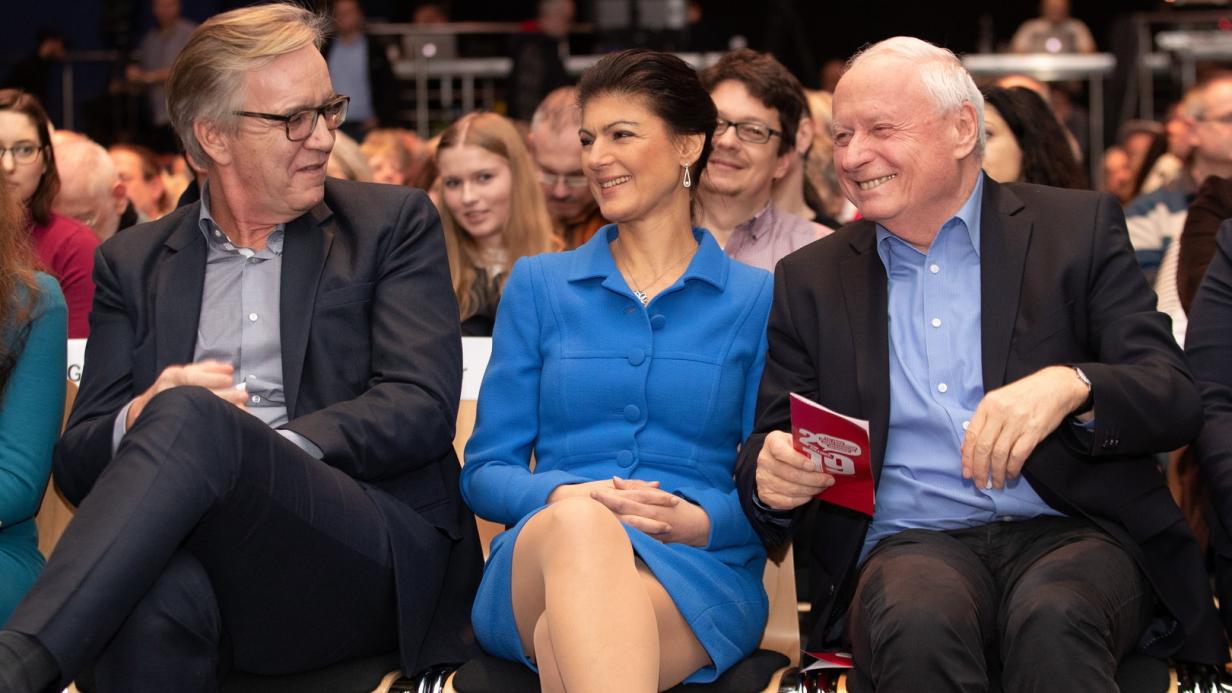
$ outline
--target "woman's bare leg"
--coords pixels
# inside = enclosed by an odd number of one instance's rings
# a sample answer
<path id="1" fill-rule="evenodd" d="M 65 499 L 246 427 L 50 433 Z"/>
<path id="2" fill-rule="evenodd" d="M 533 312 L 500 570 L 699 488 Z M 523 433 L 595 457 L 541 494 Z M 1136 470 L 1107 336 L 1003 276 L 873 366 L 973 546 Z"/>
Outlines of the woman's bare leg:
<path id="1" fill-rule="evenodd" d="M 551 652 L 560 681 L 542 680 L 545 689 L 562 683 L 569 693 L 613 692 L 626 693 L 648 693 L 658 690 L 660 653 L 659 632 L 653 601 L 637 569 L 630 541 L 618 519 L 603 504 L 585 497 L 567 499 L 550 505 L 525 524 L 514 547 L 511 587 L 515 619 L 526 653 L 536 656 L 536 629 L 543 615 L 547 626 L 538 630 Z"/>

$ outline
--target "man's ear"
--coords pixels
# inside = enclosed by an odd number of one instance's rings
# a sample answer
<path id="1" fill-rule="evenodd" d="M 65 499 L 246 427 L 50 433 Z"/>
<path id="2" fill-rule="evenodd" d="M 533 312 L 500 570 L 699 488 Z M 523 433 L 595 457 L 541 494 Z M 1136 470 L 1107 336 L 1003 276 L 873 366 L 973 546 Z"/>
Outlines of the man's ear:
<path id="1" fill-rule="evenodd" d="M 953 119 L 955 148 L 954 152 L 956 160 L 961 160 L 972 154 L 978 144 L 979 138 L 980 118 L 974 106 L 969 101 L 965 101 L 958 109 Z"/>
<path id="2" fill-rule="evenodd" d="M 215 123 L 204 119 L 196 119 L 192 125 L 194 135 L 200 145 L 210 159 L 215 163 L 225 165 L 231 162 L 231 137 Z"/>
<path id="3" fill-rule="evenodd" d="M 123 214 L 128 205 L 127 194 L 127 188 L 125 184 L 117 180 L 113 187 L 112 194 L 115 207 L 118 214 Z"/>
<path id="4" fill-rule="evenodd" d="M 796 152 L 803 156 L 811 149 L 816 132 L 814 123 L 811 117 L 806 114 L 801 119 L 797 130 L 795 148 Z"/>

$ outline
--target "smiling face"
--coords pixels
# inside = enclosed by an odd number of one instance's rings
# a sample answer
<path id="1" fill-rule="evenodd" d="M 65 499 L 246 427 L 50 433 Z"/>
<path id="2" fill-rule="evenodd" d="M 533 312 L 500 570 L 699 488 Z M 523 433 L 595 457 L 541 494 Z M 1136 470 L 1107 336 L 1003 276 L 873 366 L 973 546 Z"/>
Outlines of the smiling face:
<path id="1" fill-rule="evenodd" d="M 841 187 L 863 216 L 902 236 L 919 235 L 930 227 L 933 235 L 961 206 L 970 192 L 979 169 L 979 157 L 973 154 L 978 120 L 970 103 L 944 114 L 922 85 L 918 65 L 893 55 L 872 56 L 856 63 L 839 82 L 834 97 L 833 122 L 835 164 Z"/>
<path id="2" fill-rule="evenodd" d="M 41 151 L 34 160 L 28 163 L 18 163 L 11 152 L 7 151 L 0 158 L 0 167 L 17 198 L 24 204 L 28 205 L 36 190 L 46 167 L 44 155 Z M 0 111 L 0 146 L 10 149 L 18 145 L 31 145 L 38 147 L 40 143 L 39 134 L 33 119 L 23 113 L 15 111 Z"/>
<path id="3" fill-rule="evenodd" d="M 600 94 L 591 98 L 583 108 L 582 126 L 579 135 L 582 146 L 582 165 L 604 218 L 617 223 L 639 221 L 673 204 L 675 196 L 688 205 L 688 192 L 681 184 L 683 162 L 680 144 L 663 120 L 647 108 L 643 99 L 622 94 Z"/>
<path id="4" fill-rule="evenodd" d="M 211 177 L 211 185 L 222 185 L 228 203 L 239 217 L 265 224 L 283 223 L 297 217 L 323 201 L 327 162 L 334 142 L 334 132 L 327 129 L 324 117 L 319 118 L 311 135 L 305 140 L 293 142 L 287 138 L 284 123 L 256 118 L 240 117 L 238 132 L 218 135 L 216 146 L 206 145 L 220 175 Z M 325 61 L 313 45 L 307 45 L 300 49 L 277 57 L 265 67 L 248 74 L 244 83 L 245 96 L 239 110 L 285 115 L 322 105 L 334 95 Z"/>
<path id="5" fill-rule="evenodd" d="M 990 177 L 999 182 L 1011 182 L 1019 180 L 1021 174 L 1022 158 L 1022 151 L 1012 131 L 996 108 L 986 103 L 984 107 L 986 140 L 983 168 Z"/>
<path id="6" fill-rule="evenodd" d="M 462 144 L 438 151 L 437 157 L 444 203 L 463 230 L 481 245 L 499 243 L 510 218 L 513 179 L 508 160 L 477 145 Z"/>
<path id="7" fill-rule="evenodd" d="M 729 127 L 722 135 L 713 139 L 713 150 L 702 179 L 702 189 L 705 193 L 731 196 L 748 194 L 764 200 L 769 199 L 774 180 L 785 175 L 790 164 L 790 155 L 778 155 L 782 136 L 773 136 L 765 143 L 749 143 L 737 138 L 736 127 Z M 782 125 L 777 110 L 768 107 L 750 93 L 743 83 L 737 80 L 726 80 L 719 83 L 711 93 L 720 118 L 736 123 L 753 122 L 781 133 Z"/>

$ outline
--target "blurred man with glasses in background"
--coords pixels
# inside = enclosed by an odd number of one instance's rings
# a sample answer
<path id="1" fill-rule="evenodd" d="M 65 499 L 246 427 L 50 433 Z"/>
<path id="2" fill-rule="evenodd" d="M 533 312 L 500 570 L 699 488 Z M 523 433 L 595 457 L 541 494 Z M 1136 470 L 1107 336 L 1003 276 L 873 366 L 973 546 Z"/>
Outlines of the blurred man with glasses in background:
<path id="1" fill-rule="evenodd" d="M 538 171 L 540 184 L 546 198 L 548 211 L 554 225 L 554 230 L 564 243 L 566 249 L 576 248 L 589 239 L 606 221 L 599 212 L 597 203 L 590 191 L 581 164 L 581 146 L 578 133 L 582 121 L 575 86 L 554 89 L 536 108 L 532 118 L 528 143 Z"/>
<path id="2" fill-rule="evenodd" d="M 787 174 L 801 120 L 810 117 L 803 90 L 797 79 L 770 55 L 745 49 L 725 54 L 716 64 L 701 72 L 701 79 L 714 100 L 720 117 L 713 137 L 713 151 L 700 182 L 701 226 L 709 230 L 730 257 L 772 271 L 780 258 L 832 230 L 772 206 L 773 182 Z"/>
<path id="3" fill-rule="evenodd" d="M 200 201 L 114 237 L 100 247 L 95 265 L 96 292 L 82 385 L 54 461 L 55 482 L 78 510 L 35 586 L 0 633 L 0 690 L 11 693 L 59 690 L 93 661 L 96 692 L 215 691 L 229 671 L 287 675 L 359 658 L 394 655 L 408 675 L 437 663 L 463 661 L 471 654 L 469 611 L 482 566 L 474 521 L 457 494 L 458 463 L 452 445 L 461 378 L 460 330 L 437 213 L 421 190 L 326 179 L 325 164 L 347 112 L 347 97 L 335 94 L 321 53 L 324 19 L 292 4 L 271 4 L 219 14 L 196 30 L 171 70 L 168 86 L 170 116 L 191 159 L 208 173 Z"/>

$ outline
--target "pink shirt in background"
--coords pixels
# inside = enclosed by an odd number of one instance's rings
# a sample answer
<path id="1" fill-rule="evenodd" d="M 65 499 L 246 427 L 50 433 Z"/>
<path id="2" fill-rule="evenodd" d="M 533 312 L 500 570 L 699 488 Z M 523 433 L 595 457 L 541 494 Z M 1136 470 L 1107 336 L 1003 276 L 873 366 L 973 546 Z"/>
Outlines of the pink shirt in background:
<path id="1" fill-rule="evenodd" d="M 53 213 L 47 226 L 34 226 L 31 230 L 35 253 L 46 271 L 58 280 L 68 308 L 68 339 L 88 338 L 89 330 L 88 318 L 91 310 L 95 287 L 92 278 L 94 254 L 99 243 L 95 234 L 90 228 L 73 219 Z"/>
<path id="2" fill-rule="evenodd" d="M 764 209 L 752 218 L 736 227 L 724 247 L 724 252 L 730 257 L 741 262 L 773 272 L 774 267 L 781 258 L 811 242 L 832 233 L 833 229 L 804 219 L 768 204 Z"/>

